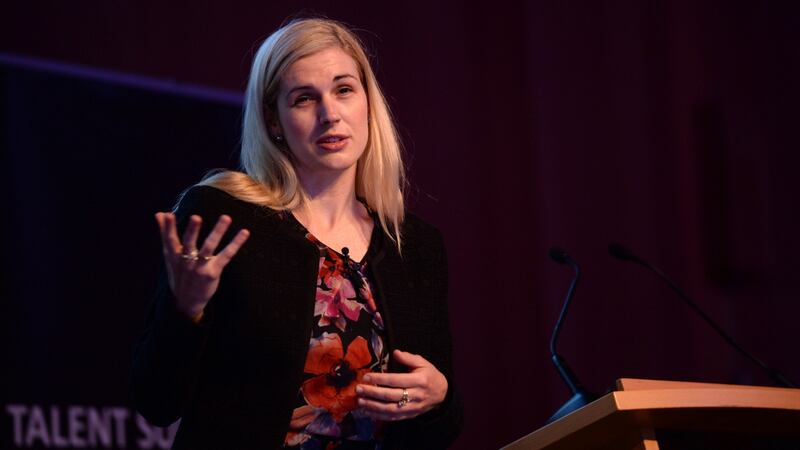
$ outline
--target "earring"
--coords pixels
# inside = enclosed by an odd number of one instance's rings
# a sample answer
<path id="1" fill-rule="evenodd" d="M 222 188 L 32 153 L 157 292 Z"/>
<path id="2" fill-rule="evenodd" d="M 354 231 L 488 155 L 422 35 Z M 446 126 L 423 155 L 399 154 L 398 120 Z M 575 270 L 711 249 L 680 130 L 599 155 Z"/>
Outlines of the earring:
<path id="1" fill-rule="evenodd" d="M 283 143 L 284 141 L 284 137 L 281 135 L 276 135 L 275 138 L 276 142 L 279 143 Z"/>

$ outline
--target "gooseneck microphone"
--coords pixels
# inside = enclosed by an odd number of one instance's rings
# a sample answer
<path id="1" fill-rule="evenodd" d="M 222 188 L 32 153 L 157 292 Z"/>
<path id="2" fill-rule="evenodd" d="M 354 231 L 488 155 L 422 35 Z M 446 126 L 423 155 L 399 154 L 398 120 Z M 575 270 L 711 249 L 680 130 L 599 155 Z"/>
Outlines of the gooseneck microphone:
<path id="1" fill-rule="evenodd" d="M 546 423 L 550 423 L 586 405 L 598 397 L 586 391 L 565 360 L 556 352 L 556 345 L 559 334 L 581 275 L 580 267 L 562 248 L 552 247 L 549 252 L 550 259 L 560 264 L 569 265 L 574 271 L 574 275 L 566 295 L 561 311 L 550 340 L 550 347 L 551 359 L 563 379 L 572 393 L 572 397 L 549 418 Z"/>
<path id="2" fill-rule="evenodd" d="M 768 374 L 773 381 L 780 385 L 792 388 L 796 387 L 796 385 L 776 369 L 768 366 L 762 361 L 744 349 L 699 307 L 697 303 L 693 300 L 679 287 L 661 270 L 640 258 L 624 246 L 616 243 L 609 244 L 609 253 L 614 257 L 623 261 L 628 261 L 633 262 L 646 268 L 657 275 L 661 279 L 666 282 L 670 289 L 674 292 L 696 313 L 710 326 L 730 345 L 740 353 L 757 365 Z"/>

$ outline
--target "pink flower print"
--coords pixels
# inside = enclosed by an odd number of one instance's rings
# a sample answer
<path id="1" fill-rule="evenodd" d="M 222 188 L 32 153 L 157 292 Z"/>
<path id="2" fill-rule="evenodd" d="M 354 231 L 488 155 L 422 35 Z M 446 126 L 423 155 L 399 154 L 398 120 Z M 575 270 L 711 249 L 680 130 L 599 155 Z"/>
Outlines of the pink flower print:
<path id="1" fill-rule="evenodd" d="M 323 290 L 320 286 L 317 290 L 314 316 L 320 316 L 318 324 L 320 327 L 330 325 L 331 323 L 344 332 L 346 325 L 346 319 L 353 321 L 357 321 L 359 317 L 362 306 L 357 300 L 351 300 L 357 296 L 351 282 L 347 279 L 339 274 L 335 274 L 328 277 L 327 284 L 329 290 Z"/>

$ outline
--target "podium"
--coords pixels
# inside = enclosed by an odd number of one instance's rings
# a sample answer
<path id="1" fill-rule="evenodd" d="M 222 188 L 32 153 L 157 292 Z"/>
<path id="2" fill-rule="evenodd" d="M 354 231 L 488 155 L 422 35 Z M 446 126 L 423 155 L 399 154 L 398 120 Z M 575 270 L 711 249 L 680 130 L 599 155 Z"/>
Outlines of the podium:
<path id="1" fill-rule="evenodd" d="M 616 390 L 598 399 L 586 406 L 504 447 L 503 450 L 640 450 L 787 449 L 800 450 L 800 389 L 632 379 L 619 379 Z"/>

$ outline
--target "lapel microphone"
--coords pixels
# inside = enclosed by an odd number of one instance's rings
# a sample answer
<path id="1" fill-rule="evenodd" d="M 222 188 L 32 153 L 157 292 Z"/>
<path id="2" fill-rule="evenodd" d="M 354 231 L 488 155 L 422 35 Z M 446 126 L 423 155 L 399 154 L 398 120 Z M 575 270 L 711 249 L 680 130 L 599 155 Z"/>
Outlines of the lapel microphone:
<path id="1" fill-rule="evenodd" d="M 346 268 L 348 267 L 349 259 L 349 248 L 347 247 L 343 247 L 341 251 L 343 258 L 344 267 Z"/>

